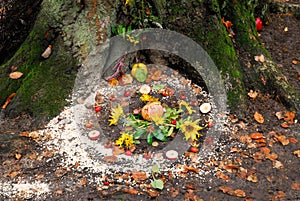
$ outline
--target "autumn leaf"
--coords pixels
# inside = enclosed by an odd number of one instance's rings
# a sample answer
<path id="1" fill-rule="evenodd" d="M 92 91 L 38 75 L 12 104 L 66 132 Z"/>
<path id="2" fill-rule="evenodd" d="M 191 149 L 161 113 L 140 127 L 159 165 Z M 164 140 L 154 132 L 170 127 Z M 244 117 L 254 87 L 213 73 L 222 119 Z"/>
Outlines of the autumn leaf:
<path id="1" fill-rule="evenodd" d="M 118 84 L 118 80 L 116 78 L 112 78 L 108 80 L 110 86 L 112 87 L 116 87 Z"/>
<path id="2" fill-rule="evenodd" d="M 255 140 L 262 139 L 263 138 L 263 134 L 261 133 L 252 133 L 250 136 L 251 139 Z"/>
<path id="3" fill-rule="evenodd" d="M 300 157 L 300 150 L 297 150 L 292 153 L 297 156 L 299 159 Z"/>
<path id="4" fill-rule="evenodd" d="M 252 183 L 257 183 L 258 181 L 258 179 L 256 175 L 254 174 L 252 174 L 247 177 L 247 181 L 254 182 Z"/>
<path id="5" fill-rule="evenodd" d="M 21 72 L 13 72 L 9 74 L 9 77 L 12 79 L 18 79 L 23 76 L 23 73 Z"/>
<path id="6" fill-rule="evenodd" d="M 300 191 L 300 183 L 296 182 L 291 184 L 291 189 L 298 191 Z"/>
<path id="7" fill-rule="evenodd" d="M 276 112 L 275 115 L 279 120 L 283 119 L 284 117 L 283 113 L 281 112 Z"/>
<path id="8" fill-rule="evenodd" d="M 17 153 L 16 155 L 15 153 L 15 157 L 18 161 L 19 160 L 22 158 L 22 154 Z"/>
<path id="9" fill-rule="evenodd" d="M 6 108 L 8 105 L 12 100 L 16 93 L 13 93 L 9 95 L 2 107 L 2 109 L 6 109 Z"/>
<path id="10" fill-rule="evenodd" d="M 295 113 L 291 112 L 287 112 L 284 116 L 284 120 L 288 122 L 289 124 L 293 124 L 294 123 Z"/>
<path id="11" fill-rule="evenodd" d="M 251 100 L 255 100 L 257 98 L 258 94 L 258 92 L 251 90 L 248 92 L 248 96 L 249 96 Z"/>
<path id="12" fill-rule="evenodd" d="M 219 189 L 220 190 L 224 193 L 226 194 L 233 195 L 234 193 L 234 191 L 231 187 L 227 186 L 220 186 Z"/>
<path id="13" fill-rule="evenodd" d="M 118 157 L 114 155 L 110 156 L 106 156 L 102 159 L 106 162 L 109 163 L 116 162 L 118 159 Z M 122 154 L 124 151 L 123 149 Z"/>
<path id="14" fill-rule="evenodd" d="M 125 188 L 121 190 L 125 193 L 127 193 L 132 195 L 136 195 L 140 192 L 138 190 L 131 188 Z"/>
<path id="15" fill-rule="evenodd" d="M 254 56 L 254 60 L 259 62 L 263 62 L 261 63 L 265 62 L 265 58 L 263 54 L 256 56 Z"/>
<path id="16" fill-rule="evenodd" d="M 147 179 L 148 177 L 146 173 L 145 172 L 133 171 L 132 173 L 132 177 L 136 183 L 139 183 Z"/>
<path id="17" fill-rule="evenodd" d="M 288 122 L 284 122 L 280 124 L 281 127 L 287 129 L 285 128 L 290 128 L 290 126 L 286 123 Z"/>
<path id="18" fill-rule="evenodd" d="M 246 197 L 246 193 L 242 190 L 238 189 L 234 191 L 234 194 L 238 197 Z"/>
<path id="19" fill-rule="evenodd" d="M 109 126 L 113 125 L 117 125 L 117 123 L 119 119 L 124 113 L 123 114 L 123 109 L 121 105 L 119 104 L 117 108 L 112 108 L 111 114 L 110 115 L 110 119 L 108 121 L 110 122 Z"/>
<path id="20" fill-rule="evenodd" d="M 277 140 L 284 146 L 288 145 L 289 143 L 289 139 L 288 139 L 283 135 L 281 135 L 277 137 Z"/>
<path id="21" fill-rule="evenodd" d="M 264 123 L 264 119 L 263 115 L 257 112 L 254 113 L 254 118 L 257 122 L 261 124 Z"/>

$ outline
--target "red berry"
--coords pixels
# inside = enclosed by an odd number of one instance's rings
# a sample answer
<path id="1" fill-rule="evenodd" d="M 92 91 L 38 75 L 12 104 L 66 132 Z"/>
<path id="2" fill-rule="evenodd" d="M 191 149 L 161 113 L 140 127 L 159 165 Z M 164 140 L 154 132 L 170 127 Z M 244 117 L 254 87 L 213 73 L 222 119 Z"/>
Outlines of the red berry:
<path id="1" fill-rule="evenodd" d="M 125 153 L 125 155 L 130 156 L 132 155 L 132 152 L 129 150 L 128 149 Z"/>
<path id="2" fill-rule="evenodd" d="M 103 184 L 108 186 L 110 183 L 108 181 L 104 181 L 106 182 L 103 182 Z"/>
<path id="3" fill-rule="evenodd" d="M 257 31 L 261 31 L 263 28 L 263 24 L 261 19 L 260 18 L 256 18 L 255 20 L 256 26 Z"/>
<path id="4" fill-rule="evenodd" d="M 182 100 L 185 100 L 186 98 L 186 96 L 185 95 L 181 95 L 179 98 Z"/>
<path id="5" fill-rule="evenodd" d="M 144 158 L 146 159 L 150 159 L 151 158 L 151 154 L 144 154 Z"/>
<path id="6" fill-rule="evenodd" d="M 125 97 L 129 97 L 131 93 L 129 92 L 131 91 L 125 91 L 124 94 Z"/>
<path id="7" fill-rule="evenodd" d="M 97 106 L 94 108 L 96 113 L 100 112 L 102 108 L 101 106 Z"/>
<path id="8" fill-rule="evenodd" d="M 191 152 L 196 153 L 199 151 L 197 147 L 191 146 L 190 149 Z"/>
<path id="9" fill-rule="evenodd" d="M 209 128 L 213 126 L 213 124 L 210 120 L 210 122 L 207 122 L 207 127 L 209 127 Z"/>
<path id="10" fill-rule="evenodd" d="M 175 119 L 173 120 L 172 120 L 171 124 L 176 125 L 176 119 Z"/>
<path id="11" fill-rule="evenodd" d="M 88 123 L 87 121 L 85 125 L 87 128 L 91 128 L 92 127 L 92 123 L 88 121 Z"/>

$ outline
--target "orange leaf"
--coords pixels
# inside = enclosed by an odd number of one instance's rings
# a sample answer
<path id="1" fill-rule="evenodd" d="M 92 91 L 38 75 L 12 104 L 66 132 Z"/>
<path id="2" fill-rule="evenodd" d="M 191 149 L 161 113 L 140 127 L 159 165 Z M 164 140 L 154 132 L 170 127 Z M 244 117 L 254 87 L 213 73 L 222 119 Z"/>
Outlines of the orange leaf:
<path id="1" fill-rule="evenodd" d="M 9 77 L 12 79 L 20 79 L 18 78 L 22 77 L 23 73 L 21 72 L 13 72 L 9 74 Z"/>
<path id="2" fill-rule="evenodd" d="M 256 183 L 258 182 L 258 179 L 256 175 L 252 174 L 253 175 L 249 175 L 247 178 L 247 180 L 251 182 Z"/>
<path id="3" fill-rule="evenodd" d="M 133 171 L 132 173 L 132 177 L 135 181 L 136 183 L 140 183 L 142 181 L 146 180 L 148 177 L 146 173 L 144 172 Z"/>
<path id="4" fill-rule="evenodd" d="M 277 137 L 277 140 L 284 146 L 288 144 L 289 144 L 289 140 L 283 135 L 281 135 Z"/>
<path id="5" fill-rule="evenodd" d="M 298 140 L 293 137 L 289 137 L 289 141 L 292 143 L 294 143 L 294 144 L 298 142 Z"/>
<path id="6" fill-rule="evenodd" d="M 235 194 L 234 193 L 234 191 L 231 187 L 227 186 L 220 186 L 219 189 L 220 190 L 224 193 L 231 195 Z"/>
<path id="7" fill-rule="evenodd" d="M 300 157 L 300 150 L 297 150 L 292 153 L 297 156 L 299 159 Z"/>
<path id="8" fill-rule="evenodd" d="M 284 118 L 284 116 L 282 112 L 276 112 L 275 115 L 279 120 Z"/>
<path id="9" fill-rule="evenodd" d="M 254 118 L 257 122 L 262 124 L 263 122 L 264 124 L 264 119 L 263 115 L 259 114 L 261 113 L 255 112 L 254 117 Z"/>
<path id="10" fill-rule="evenodd" d="M 246 197 L 246 193 L 242 190 L 238 189 L 234 191 L 235 195 L 238 197 Z"/>
<path id="11" fill-rule="evenodd" d="M 135 189 L 131 188 L 124 188 L 122 191 L 125 193 L 132 194 L 130 195 L 135 195 L 139 193 L 139 191 Z"/>
<path id="12" fill-rule="evenodd" d="M 108 80 L 109 83 L 111 87 L 114 87 L 118 85 L 118 80 L 116 78 L 112 78 Z"/>
<path id="13" fill-rule="evenodd" d="M 293 124 L 294 123 L 295 113 L 291 112 L 287 112 L 284 116 L 284 120 L 288 122 L 289 124 Z"/>
<path id="14" fill-rule="evenodd" d="M 296 182 L 291 184 L 291 189 L 298 191 L 300 191 L 300 183 Z"/>
<path id="15" fill-rule="evenodd" d="M 285 122 L 284 122 L 279 125 L 283 128 L 290 128 L 290 126 Z"/>
<path id="16" fill-rule="evenodd" d="M 261 133 L 252 133 L 250 136 L 251 139 L 255 140 L 262 139 L 263 138 L 263 134 Z"/>
<path id="17" fill-rule="evenodd" d="M 222 19 L 222 22 L 225 26 L 227 30 L 233 26 L 232 22 L 228 21 L 225 21 L 224 16 Z"/>
<path id="18" fill-rule="evenodd" d="M 13 93 L 9 95 L 4 104 L 2 107 L 2 109 L 6 109 L 6 108 L 13 98 L 14 97 L 16 93 Z"/>

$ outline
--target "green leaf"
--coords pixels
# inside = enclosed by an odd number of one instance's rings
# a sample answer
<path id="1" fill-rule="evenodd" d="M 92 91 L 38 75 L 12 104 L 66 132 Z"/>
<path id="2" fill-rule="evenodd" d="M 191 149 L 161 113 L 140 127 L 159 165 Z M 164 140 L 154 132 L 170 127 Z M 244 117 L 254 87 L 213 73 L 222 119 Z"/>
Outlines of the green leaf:
<path id="1" fill-rule="evenodd" d="M 137 68 L 136 71 L 136 80 L 139 82 L 143 82 L 147 79 L 148 73 L 147 68 L 146 70 L 143 68 Z"/>
<path id="2" fill-rule="evenodd" d="M 153 180 L 151 184 L 153 188 L 162 190 L 164 188 L 164 184 L 162 180 L 160 179 L 156 179 L 154 180 Z"/>
<path id="3" fill-rule="evenodd" d="M 153 140 L 152 133 L 149 133 L 147 136 L 147 142 L 150 146 L 152 144 Z"/>
<path id="4" fill-rule="evenodd" d="M 167 134 L 167 137 L 171 136 L 174 130 L 174 127 L 170 127 L 170 128 Z"/>
<path id="5" fill-rule="evenodd" d="M 165 135 L 160 131 L 162 130 L 156 130 L 152 132 L 154 137 L 159 140 L 162 141 L 166 141 L 167 139 Z"/>
<path id="6" fill-rule="evenodd" d="M 152 90 L 155 90 L 153 91 L 158 90 L 165 88 L 163 87 L 166 86 L 162 84 L 158 84 L 154 86 L 153 85 Z"/>
<path id="7" fill-rule="evenodd" d="M 140 138 L 140 136 L 144 134 L 145 132 L 146 134 L 146 129 L 137 129 L 135 133 L 133 135 L 134 139 L 136 139 Z"/>
<path id="8" fill-rule="evenodd" d="M 159 168 L 158 164 L 154 164 L 156 165 L 153 165 L 151 169 L 152 173 L 159 173 Z"/>

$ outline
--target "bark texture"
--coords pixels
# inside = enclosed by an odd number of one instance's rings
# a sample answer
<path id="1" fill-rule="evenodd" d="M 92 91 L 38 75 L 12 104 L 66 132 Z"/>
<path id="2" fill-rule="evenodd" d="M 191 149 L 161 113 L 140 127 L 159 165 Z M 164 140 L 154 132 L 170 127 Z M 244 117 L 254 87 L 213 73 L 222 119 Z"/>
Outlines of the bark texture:
<path id="1" fill-rule="evenodd" d="M 137 23 L 138 16 L 129 9 L 139 9 L 144 7 L 134 5 L 143 0 L 128 1 L 133 5 L 124 5 L 125 1 L 118 2 L 111 0 L 79 0 L 75 1 L 71 0 L 60 1 L 50 0 L 44 0 L 41 5 L 41 9 L 36 21 L 28 37 L 12 57 L 0 66 L 0 104 L 4 103 L 6 98 L 12 93 L 17 93 L 12 102 L 5 110 L 7 114 L 16 115 L 23 111 L 28 112 L 36 116 L 52 116 L 58 113 L 66 103 L 65 99 L 70 95 L 78 66 L 86 57 L 92 51 L 110 36 L 112 26 L 121 25 L 128 26 L 134 22 L 140 26 L 145 22 Z M 260 5 L 254 0 L 231 1 L 227 0 L 220 1 L 214 0 L 192 0 L 188 1 L 182 0 L 158 0 L 148 2 L 157 20 L 166 28 L 186 35 L 194 40 L 204 48 L 215 62 L 222 75 L 228 95 L 228 104 L 233 112 L 242 113 L 248 102 L 247 91 L 251 89 L 270 93 L 282 99 L 294 110 L 299 110 L 299 95 L 287 81 L 270 57 L 268 53 L 260 43 L 255 27 L 254 16 L 256 6 L 264 7 L 269 4 Z M 25 73 L 21 79 L 13 80 L 8 77 L 12 66 L 17 66 L 17 70 Z M 222 22 L 222 17 L 232 22 L 233 26 L 234 37 L 229 37 L 228 32 Z M 49 44 L 53 46 L 51 56 L 47 59 L 42 59 L 41 54 Z M 267 62 L 258 62 L 254 60 L 254 56 L 264 54 Z"/>

